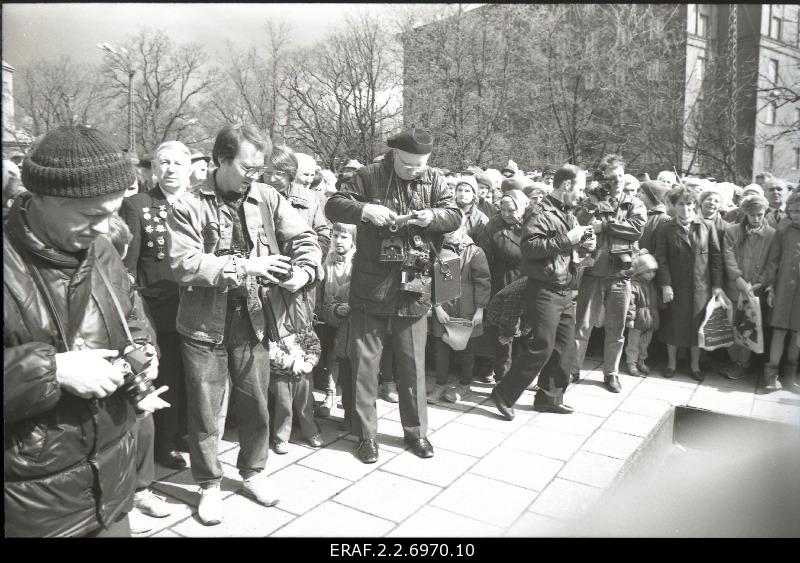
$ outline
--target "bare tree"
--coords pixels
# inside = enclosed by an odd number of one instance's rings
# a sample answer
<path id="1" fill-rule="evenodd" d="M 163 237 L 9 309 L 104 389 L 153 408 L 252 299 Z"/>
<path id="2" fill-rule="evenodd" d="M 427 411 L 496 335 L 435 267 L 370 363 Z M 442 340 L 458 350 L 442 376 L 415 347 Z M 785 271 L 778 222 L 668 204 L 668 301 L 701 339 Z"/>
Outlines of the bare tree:
<path id="1" fill-rule="evenodd" d="M 34 138 L 60 125 L 95 124 L 102 120 L 101 113 L 100 87 L 95 69 L 72 61 L 67 55 L 54 61 L 38 60 L 24 67 L 18 74 L 18 86 L 15 99 L 18 109 L 20 129 Z"/>
<path id="2" fill-rule="evenodd" d="M 191 138 L 194 143 L 204 138 L 200 131 L 198 103 L 211 82 L 205 67 L 206 59 L 203 49 L 197 44 L 174 45 L 164 32 L 143 28 L 136 37 L 132 38 L 127 49 L 134 72 L 134 107 L 137 136 L 137 149 L 143 154 L 148 154 L 160 143 L 171 139 L 182 140 Z M 124 61 L 119 57 L 107 57 L 102 71 L 110 85 L 107 94 L 108 101 L 119 100 L 119 107 L 127 107 L 128 70 Z"/>

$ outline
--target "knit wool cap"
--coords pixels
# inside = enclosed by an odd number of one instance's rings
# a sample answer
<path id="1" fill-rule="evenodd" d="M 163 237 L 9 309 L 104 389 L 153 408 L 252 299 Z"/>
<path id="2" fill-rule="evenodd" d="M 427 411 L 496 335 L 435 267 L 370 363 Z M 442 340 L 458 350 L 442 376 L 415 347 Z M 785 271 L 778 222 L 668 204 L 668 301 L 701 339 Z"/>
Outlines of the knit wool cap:
<path id="1" fill-rule="evenodd" d="M 23 183 L 28 190 L 39 195 L 72 198 L 89 198 L 122 192 L 128 189 L 135 180 L 135 174 L 129 158 L 103 132 L 81 125 L 76 126 L 63 126 L 49 132 L 39 141 L 26 161 L 22 171 Z"/>
<path id="2" fill-rule="evenodd" d="M 494 179 L 493 181 L 492 175 L 486 172 L 484 172 L 475 175 L 476 184 L 485 186 L 491 189 L 494 184 Z"/>
<path id="3" fill-rule="evenodd" d="M 640 183 L 640 191 L 646 194 L 646 195 L 654 204 L 665 204 L 667 195 L 670 190 L 670 186 L 663 182 L 656 180 L 651 180 Z"/>
<path id="4" fill-rule="evenodd" d="M 760 207 L 764 209 L 769 209 L 769 204 L 765 197 L 761 195 L 757 194 L 751 194 L 743 198 L 740 203 L 739 208 L 745 213 L 756 207 Z"/>
<path id="5" fill-rule="evenodd" d="M 754 184 L 749 184 L 742 189 L 742 198 L 752 194 L 761 195 L 763 196 L 764 192 L 762 187 L 758 184 L 752 183 Z"/>
<path id="6" fill-rule="evenodd" d="M 549 175 L 555 175 L 555 174 L 557 170 L 555 166 L 547 164 L 544 168 L 542 172 L 542 176 Z"/>
<path id="7" fill-rule="evenodd" d="M 388 139 L 387 144 L 389 147 L 404 151 L 413 154 L 423 155 L 432 153 L 433 147 L 433 137 L 431 133 L 425 130 L 413 128 L 402 132 Z"/>
<path id="8" fill-rule="evenodd" d="M 716 195 L 719 196 L 721 202 L 724 201 L 724 196 L 720 191 L 715 188 L 707 188 L 702 190 L 697 198 L 698 204 L 702 204 L 705 199 L 712 195 Z"/>
<path id="9" fill-rule="evenodd" d="M 507 192 L 513 190 L 523 191 L 525 186 L 523 179 L 525 177 L 513 176 L 503 180 L 501 186 L 501 192 Z"/>
<path id="10" fill-rule="evenodd" d="M 478 191 L 477 186 L 477 182 L 474 176 L 460 176 L 455 180 L 454 187 L 456 188 L 460 185 L 466 185 L 470 186 L 473 191 L 473 193 L 476 197 Z"/>

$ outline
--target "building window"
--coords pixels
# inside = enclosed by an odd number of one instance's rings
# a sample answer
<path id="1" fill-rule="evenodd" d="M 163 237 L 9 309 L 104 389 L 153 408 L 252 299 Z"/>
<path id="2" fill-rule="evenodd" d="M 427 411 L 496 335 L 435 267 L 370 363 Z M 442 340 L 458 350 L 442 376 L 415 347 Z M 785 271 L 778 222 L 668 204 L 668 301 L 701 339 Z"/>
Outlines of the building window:
<path id="1" fill-rule="evenodd" d="M 697 35 L 704 38 L 708 36 L 708 24 L 709 20 L 708 16 L 703 14 L 699 14 L 697 22 Z"/>
<path id="2" fill-rule="evenodd" d="M 774 125 L 776 122 L 777 106 L 776 102 L 772 101 L 767 104 L 766 111 L 766 124 Z"/>
<path id="3" fill-rule="evenodd" d="M 794 169 L 800 169 L 800 148 L 794 148 Z"/>
<path id="4" fill-rule="evenodd" d="M 781 39 L 781 22 L 782 24 L 781 17 L 773 16 L 770 21 L 770 27 L 769 34 L 770 38 L 780 41 Z"/>
<path id="5" fill-rule="evenodd" d="M 765 169 L 770 170 L 772 169 L 773 165 L 774 149 L 774 145 L 765 145 L 764 150 L 764 165 Z"/>
<path id="6" fill-rule="evenodd" d="M 768 67 L 768 78 L 773 85 L 777 85 L 779 77 L 779 61 L 775 59 L 770 59 Z"/>

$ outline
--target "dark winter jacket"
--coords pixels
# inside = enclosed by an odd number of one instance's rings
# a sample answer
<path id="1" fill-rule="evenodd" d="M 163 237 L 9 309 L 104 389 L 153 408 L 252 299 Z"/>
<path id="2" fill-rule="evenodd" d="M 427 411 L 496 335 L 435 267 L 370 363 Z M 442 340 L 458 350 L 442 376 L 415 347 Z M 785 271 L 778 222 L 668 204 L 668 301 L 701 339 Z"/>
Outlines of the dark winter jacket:
<path id="1" fill-rule="evenodd" d="M 97 269 L 104 269 L 126 314 L 130 330 L 137 343 L 155 342 L 154 335 L 140 306 L 136 306 L 135 293 L 126 270 L 109 239 L 99 236 L 80 259 L 45 246 L 29 229 L 24 215 L 31 196 L 23 193 L 14 204 L 3 234 L 4 306 L 4 474 L 5 530 L 6 536 L 81 536 L 114 522 L 118 516 L 130 510 L 136 481 L 134 411 L 121 390 L 102 400 L 84 400 L 61 389 L 56 378 L 56 353 L 86 349 L 110 349 L 122 351 L 127 345 L 123 324 Z M 27 264 L 36 262 L 64 327 L 66 343 L 61 342 L 55 319 Z"/>
<path id="2" fill-rule="evenodd" d="M 446 189 L 443 175 L 429 167 L 420 177 L 410 182 L 401 182 L 394 172 L 393 159 L 394 151 L 388 151 L 381 162 L 366 165 L 355 172 L 351 178 L 344 180 L 339 191 L 333 194 L 326 203 L 325 213 L 331 221 L 357 225 L 356 252 L 353 263 L 350 297 L 350 307 L 366 308 L 372 315 L 389 317 L 393 316 L 416 317 L 426 315 L 431 306 L 430 298 L 407 292 L 401 290 L 401 264 L 397 262 L 379 262 L 382 236 L 387 232 L 362 219 L 363 209 L 367 203 L 384 205 L 403 216 L 413 210 L 431 209 L 434 214 L 433 222 L 424 230 L 429 247 L 433 246 L 437 251 L 441 250 L 443 233 L 455 230 L 461 223 L 462 213 Z"/>

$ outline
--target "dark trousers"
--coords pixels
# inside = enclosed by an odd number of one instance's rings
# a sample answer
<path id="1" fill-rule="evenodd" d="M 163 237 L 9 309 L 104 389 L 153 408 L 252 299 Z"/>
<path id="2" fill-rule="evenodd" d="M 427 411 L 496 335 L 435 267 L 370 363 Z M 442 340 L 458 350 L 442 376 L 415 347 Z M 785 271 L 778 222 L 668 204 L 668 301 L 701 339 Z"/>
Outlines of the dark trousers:
<path id="1" fill-rule="evenodd" d="M 450 355 L 453 351 L 448 344 L 444 342 L 442 338 L 435 338 L 436 376 L 436 383 L 439 385 L 445 385 L 449 382 L 450 362 Z M 454 352 L 460 357 L 461 367 L 461 373 L 458 379 L 458 383 L 467 385 L 471 382 L 475 361 L 475 357 L 473 351 L 473 344 L 474 340 L 470 339 L 464 350 Z"/>
<path id="2" fill-rule="evenodd" d="M 421 438 L 427 435 L 427 411 L 425 373 L 425 349 L 427 334 L 427 317 L 412 318 L 391 317 L 391 335 L 386 335 L 389 318 L 372 316 L 363 309 L 351 311 L 351 323 L 353 382 L 355 405 L 352 421 L 352 432 L 363 439 L 375 439 L 377 432 L 377 419 L 376 404 L 378 389 L 378 376 L 385 339 L 390 338 L 394 352 L 394 362 L 397 374 L 400 416 L 405 435 L 410 438 Z"/>
<path id="3" fill-rule="evenodd" d="M 391 339 L 385 340 L 380 365 L 379 383 L 382 384 L 397 382 L 396 366 L 395 361 L 395 356 L 391 342 Z"/>
<path id="4" fill-rule="evenodd" d="M 527 317 L 537 319 L 532 332 L 524 340 L 524 344 L 506 376 L 496 387 L 507 404 L 513 405 L 538 375 L 539 390 L 536 395 L 534 404 L 550 404 L 555 405 L 563 403 L 563 394 L 569 382 L 569 362 L 573 360 L 575 347 L 574 333 L 575 329 L 575 309 L 570 291 L 555 291 L 537 284 L 532 281 L 527 284 L 525 305 Z"/>
<path id="5" fill-rule="evenodd" d="M 153 420 L 155 427 L 155 448 L 157 452 L 164 453 L 176 449 L 176 439 L 187 434 L 186 390 L 179 334 L 175 332 L 158 332 L 157 341 L 161 355 L 159 362 L 158 378 L 154 384 L 158 387 L 166 385 L 170 388 L 160 396 L 170 404 L 170 408 L 158 410 L 153 415 Z"/>
<path id="6" fill-rule="evenodd" d="M 511 366 L 513 357 L 518 353 L 519 343 L 520 339 L 518 338 L 507 344 L 502 344 L 498 341 L 499 331 L 496 326 L 485 326 L 485 333 L 491 338 L 492 345 L 494 346 L 494 354 L 492 358 L 492 365 L 495 380 L 499 382 L 504 378 Z"/>
<path id="7" fill-rule="evenodd" d="M 246 479 L 264 469 L 267 459 L 269 443 L 269 422 L 268 393 L 270 378 L 268 351 L 256 337 L 246 309 L 236 310 L 229 304 L 226 322 L 225 336 L 222 344 L 217 345 L 185 337 L 181 339 L 186 378 L 188 422 L 191 467 L 194 478 L 200 485 L 205 487 L 221 482 L 223 473 L 218 457 L 218 445 L 220 437 L 219 419 L 224 402 L 226 383 L 230 378 L 231 400 L 235 400 L 235 412 L 238 424 L 240 447 L 237 464 L 241 476 Z"/>
<path id="8" fill-rule="evenodd" d="M 342 391 L 342 404 L 344 412 L 344 416 L 345 420 L 352 420 L 353 404 L 353 397 L 354 389 L 352 371 L 352 361 L 348 358 L 339 358 L 339 378 L 338 383 Z"/>
<path id="9" fill-rule="evenodd" d="M 273 408 L 274 412 L 273 434 L 276 440 L 287 442 L 290 437 L 294 413 L 296 415 L 303 437 L 308 438 L 321 432 L 314 419 L 314 398 L 309 374 L 296 379 L 289 377 L 282 377 L 270 380 L 269 389 L 273 394 L 275 399 Z"/>
<path id="10" fill-rule="evenodd" d="M 154 454 L 154 425 L 153 416 L 149 414 L 137 415 L 136 446 L 137 483 L 136 488 L 137 492 L 149 488 L 152 483 L 155 479 Z"/>

